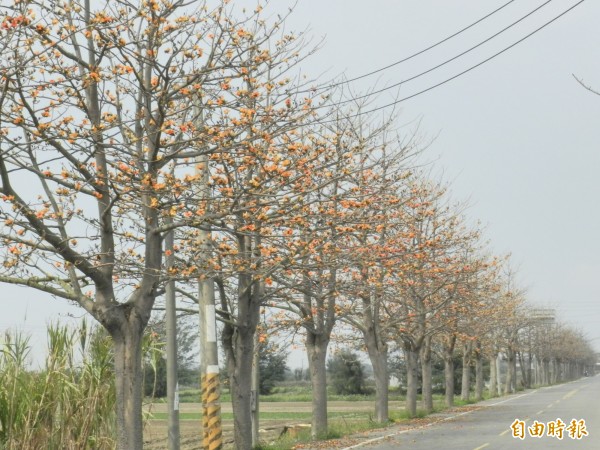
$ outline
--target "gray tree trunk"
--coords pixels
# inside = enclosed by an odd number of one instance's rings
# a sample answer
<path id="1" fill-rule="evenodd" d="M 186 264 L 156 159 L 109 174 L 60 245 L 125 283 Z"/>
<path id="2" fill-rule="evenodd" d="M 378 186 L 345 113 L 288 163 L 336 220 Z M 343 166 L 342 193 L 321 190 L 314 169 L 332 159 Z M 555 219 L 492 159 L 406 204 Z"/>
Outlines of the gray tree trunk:
<path id="1" fill-rule="evenodd" d="M 407 378 L 406 408 L 407 411 L 410 417 L 415 417 L 417 413 L 417 398 L 418 376 L 418 358 L 419 350 L 414 350 L 411 345 L 406 345 L 404 349 L 405 353 Z"/>
<path id="2" fill-rule="evenodd" d="M 253 332 L 247 327 L 238 327 L 236 335 L 234 338 L 236 341 L 235 345 L 229 349 L 227 360 L 230 384 L 230 388 L 234 421 L 234 434 L 235 446 L 237 450 L 252 450 L 252 444 L 251 380 L 253 353 Z"/>
<path id="3" fill-rule="evenodd" d="M 514 364 L 515 356 L 514 352 L 510 346 L 507 349 L 508 364 L 507 365 L 506 377 L 504 391 L 505 394 L 509 394 L 514 392 L 513 388 L 514 384 L 514 375 L 515 377 L 514 368 Z"/>
<path id="4" fill-rule="evenodd" d="M 142 377 L 142 344 L 143 326 L 139 323 L 134 323 L 130 325 L 123 325 L 118 332 L 111 332 L 114 345 L 114 361 L 116 394 L 117 446 L 118 450 L 141 450 L 143 446 L 142 395 L 142 385 L 140 381 Z"/>
<path id="5" fill-rule="evenodd" d="M 235 316 L 231 321 L 225 323 L 222 333 L 222 340 L 227 362 L 234 420 L 234 434 L 235 446 L 237 450 L 252 450 L 252 366 L 254 351 L 254 338 L 260 316 L 260 307 L 264 293 L 264 283 L 253 280 L 251 275 L 244 273 L 238 273 L 237 304 Z M 239 235 L 238 240 L 238 248 L 245 259 L 252 262 L 253 245 L 252 237 L 248 235 Z M 220 286 L 221 305 L 223 312 L 228 310 L 224 289 Z"/>
<path id="6" fill-rule="evenodd" d="M 505 396 L 506 395 L 512 393 L 512 371 L 509 363 L 507 368 L 506 373 L 503 392 Z"/>
<path id="7" fill-rule="evenodd" d="M 366 332 L 364 336 L 370 361 L 372 365 L 376 391 L 375 408 L 375 420 L 379 423 L 387 423 L 389 420 L 389 409 L 388 405 L 389 395 L 389 376 L 387 362 L 387 346 L 379 347 L 377 343 L 374 333 L 370 334 Z"/>
<path id="8" fill-rule="evenodd" d="M 513 357 L 511 362 L 512 386 L 512 393 L 517 392 L 517 383 L 518 379 L 517 366 L 517 356 L 516 352 L 517 351 L 513 352 Z"/>
<path id="9" fill-rule="evenodd" d="M 555 358 L 553 361 L 554 369 L 554 377 L 553 384 L 559 383 L 561 380 L 561 369 L 560 360 L 559 360 Z"/>
<path id="10" fill-rule="evenodd" d="M 498 384 L 498 391 L 497 391 L 499 396 L 502 396 L 503 392 L 502 384 L 501 371 L 502 358 L 500 353 L 499 353 L 496 359 L 496 369 Z"/>
<path id="11" fill-rule="evenodd" d="M 530 351 L 528 352 L 527 363 L 527 382 L 526 386 L 527 388 L 531 388 L 533 383 L 534 383 L 533 376 L 533 355 L 530 347 Z"/>
<path id="12" fill-rule="evenodd" d="M 477 341 L 475 351 L 475 375 L 476 379 L 475 384 L 475 397 L 477 401 L 481 401 L 483 398 L 483 390 L 484 386 L 483 371 L 483 358 L 481 346 L 481 342 Z"/>
<path id="13" fill-rule="evenodd" d="M 461 399 L 468 402 L 470 395 L 470 386 L 471 374 L 470 367 L 472 346 L 470 341 L 463 346 L 462 367 L 462 376 L 461 395 Z"/>
<path id="14" fill-rule="evenodd" d="M 445 343 L 443 352 L 445 383 L 445 403 L 447 407 L 454 407 L 454 362 L 453 358 L 454 354 L 454 349 L 456 340 L 456 336 L 453 336 Z"/>
<path id="15" fill-rule="evenodd" d="M 320 334 L 315 334 L 308 331 L 306 339 L 306 348 L 308 356 L 311 377 L 312 393 L 312 418 L 311 435 L 313 439 L 325 438 L 328 432 L 327 409 L 326 357 L 329 339 Z"/>
<path id="16" fill-rule="evenodd" d="M 518 351 L 520 352 L 517 352 L 517 356 L 521 370 L 522 384 L 523 387 L 529 387 L 529 383 L 528 378 L 529 380 L 528 367 L 525 358 L 525 357 L 522 351 Z"/>
<path id="17" fill-rule="evenodd" d="M 498 394 L 497 390 L 498 388 L 497 365 L 497 352 L 493 351 L 489 359 L 490 363 L 490 384 L 489 391 L 491 397 L 496 397 Z"/>
<path id="18" fill-rule="evenodd" d="M 424 344 L 421 350 L 421 362 L 422 384 L 422 405 L 424 410 L 429 413 L 429 412 L 433 411 L 432 382 L 431 346 L 431 336 L 429 336 L 424 340 Z"/>

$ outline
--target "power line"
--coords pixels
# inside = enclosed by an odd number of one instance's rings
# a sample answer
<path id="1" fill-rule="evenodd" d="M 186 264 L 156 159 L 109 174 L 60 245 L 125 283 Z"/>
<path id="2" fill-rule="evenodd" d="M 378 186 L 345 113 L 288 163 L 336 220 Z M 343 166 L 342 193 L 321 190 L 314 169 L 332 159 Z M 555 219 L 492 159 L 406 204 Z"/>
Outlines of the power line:
<path id="1" fill-rule="evenodd" d="M 410 60 L 442 44 L 466 31 L 471 28 L 500 11 L 516 0 L 511 0 L 496 9 L 472 23 L 447 37 L 409 56 L 380 68 L 359 76 L 335 83 L 330 84 L 330 85 L 312 90 L 311 89 L 300 91 L 297 93 L 318 92 L 331 89 L 331 88 L 350 83 L 376 74 Z"/>
<path id="2" fill-rule="evenodd" d="M 387 87 L 376 90 L 367 94 L 338 102 L 332 105 L 325 105 L 315 108 L 316 109 L 325 108 L 333 106 L 337 106 L 352 102 L 373 96 L 397 87 L 421 77 L 459 58 L 483 45 L 511 28 L 524 20 L 554 0 L 547 0 L 542 4 L 494 34 L 466 50 L 439 64 L 415 75 Z"/>
<path id="3" fill-rule="evenodd" d="M 400 103 L 413 98 L 430 91 L 451 81 L 475 69 L 509 50 L 529 38 L 571 11 L 586 0 L 581 0 L 576 3 L 555 17 L 517 41 L 489 57 L 461 72 L 436 84 L 429 87 L 409 96 L 397 100 L 388 104 L 365 111 L 356 113 L 356 114 L 344 117 L 348 119 L 379 111 L 389 107 L 394 106 Z M 319 121 L 316 123 L 323 124 L 331 123 L 337 121 L 337 119 L 330 119 L 332 120 Z"/>

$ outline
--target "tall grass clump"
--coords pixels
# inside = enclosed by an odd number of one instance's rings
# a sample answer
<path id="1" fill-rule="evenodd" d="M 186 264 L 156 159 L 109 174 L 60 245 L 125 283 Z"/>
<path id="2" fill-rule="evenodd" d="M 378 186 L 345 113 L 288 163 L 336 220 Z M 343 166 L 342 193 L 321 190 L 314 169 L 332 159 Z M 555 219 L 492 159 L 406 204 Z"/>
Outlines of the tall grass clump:
<path id="1" fill-rule="evenodd" d="M 0 448 L 8 450 L 18 449 L 33 450 L 110 449 L 114 448 L 115 418 L 115 396 L 112 355 L 110 339 L 99 331 L 89 331 L 85 322 L 77 329 L 71 329 L 65 326 L 53 325 L 48 326 L 48 355 L 42 370 L 32 370 L 27 367 L 31 346 L 29 338 L 18 332 L 6 332 L 0 345 Z"/>

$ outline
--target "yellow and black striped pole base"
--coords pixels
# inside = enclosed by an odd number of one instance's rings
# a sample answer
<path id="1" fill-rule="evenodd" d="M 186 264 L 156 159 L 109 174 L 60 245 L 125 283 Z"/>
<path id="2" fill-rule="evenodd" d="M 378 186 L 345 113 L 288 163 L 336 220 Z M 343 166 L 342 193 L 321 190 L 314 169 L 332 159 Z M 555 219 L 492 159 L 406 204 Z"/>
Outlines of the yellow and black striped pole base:
<path id="1" fill-rule="evenodd" d="M 220 395 L 220 382 L 218 373 L 207 373 L 202 378 L 202 397 L 203 419 L 203 446 L 205 450 L 217 450 L 222 448 L 222 431 L 221 418 Z"/>

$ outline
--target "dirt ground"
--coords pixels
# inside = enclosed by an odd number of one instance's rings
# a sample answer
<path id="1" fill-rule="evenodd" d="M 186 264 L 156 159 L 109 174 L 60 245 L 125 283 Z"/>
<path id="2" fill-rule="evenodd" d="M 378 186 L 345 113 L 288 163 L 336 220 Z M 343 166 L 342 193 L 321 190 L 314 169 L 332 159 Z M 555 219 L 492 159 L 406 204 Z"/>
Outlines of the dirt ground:
<path id="1" fill-rule="evenodd" d="M 144 432 L 145 448 L 151 450 L 167 449 L 167 420 L 148 420 Z M 180 420 L 181 450 L 202 450 L 201 426 L 198 420 Z M 285 419 L 283 420 L 272 419 L 260 421 L 261 439 L 267 441 L 274 440 L 280 435 L 284 428 L 297 424 L 306 423 L 306 419 L 302 420 Z M 268 412 L 297 412 L 311 413 L 311 402 L 264 402 L 260 404 L 261 411 Z M 374 410 L 374 403 L 370 401 L 329 401 L 328 406 L 328 412 L 370 412 Z M 223 427 L 224 440 L 227 448 L 232 448 L 233 432 L 233 420 L 223 420 Z M 201 403 L 181 403 L 180 408 L 180 413 L 197 413 L 201 411 Z M 167 412 L 166 403 L 151 405 L 152 412 Z M 389 410 L 401 408 L 401 402 L 391 401 Z M 232 412 L 231 403 L 225 403 L 222 407 L 222 412 Z"/>

